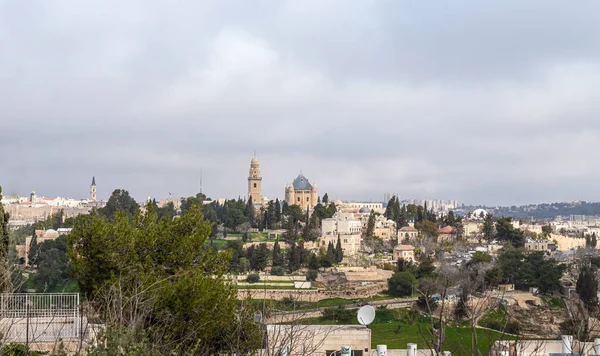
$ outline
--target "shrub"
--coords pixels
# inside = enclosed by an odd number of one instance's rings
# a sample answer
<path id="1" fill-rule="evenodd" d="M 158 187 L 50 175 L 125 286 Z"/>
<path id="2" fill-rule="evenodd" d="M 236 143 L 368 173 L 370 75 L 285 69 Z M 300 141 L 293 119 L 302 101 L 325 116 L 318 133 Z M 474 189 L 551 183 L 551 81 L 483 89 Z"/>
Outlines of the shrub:
<path id="1" fill-rule="evenodd" d="M 396 272 L 388 281 L 389 293 L 394 297 L 410 296 L 416 283 L 416 278 L 412 273 L 408 272 Z"/>
<path id="2" fill-rule="evenodd" d="M 318 271 L 316 270 L 308 270 L 306 274 L 306 280 L 309 281 L 316 281 L 316 280 L 318 276 Z"/>
<path id="3" fill-rule="evenodd" d="M 437 308 L 438 304 L 438 302 L 432 297 L 431 296 L 427 297 L 423 295 L 420 295 L 417 300 L 416 304 L 419 309 L 427 313 L 432 312 Z"/>
<path id="4" fill-rule="evenodd" d="M 270 274 L 276 276 L 283 276 L 285 273 L 284 269 L 280 266 L 275 266 L 271 268 Z"/>
<path id="5" fill-rule="evenodd" d="M 325 309 L 322 313 L 324 319 L 331 320 L 336 322 L 347 323 L 351 322 L 355 315 L 355 311 L 350 309 L 346 309 L 341 305 L 335 308 L 329 308 Z"/>
<path id="6" fill-rule="evenodd" d="M 252 273 L 248 275 L 246 279 L 246 282 L 251 283 L 255 283 L 260 281 L 260 277 L 258 273 Z"/>

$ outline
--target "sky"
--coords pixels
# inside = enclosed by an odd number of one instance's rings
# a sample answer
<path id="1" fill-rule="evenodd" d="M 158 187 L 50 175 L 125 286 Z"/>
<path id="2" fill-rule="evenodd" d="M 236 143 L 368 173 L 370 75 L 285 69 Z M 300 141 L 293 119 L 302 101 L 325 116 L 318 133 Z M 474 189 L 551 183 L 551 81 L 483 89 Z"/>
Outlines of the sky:
<path id="1" fill-rule="evenodd" d="M 96 177 L 99 198 L 106 199 L 115 188 L 125 189 L 138 199 L 193 195 L 199 191 L 201 171 L 203 192 L 213 198 L 246 196 L 249 165 L 255 151 L 261 163 L 264 196 L 283 199 L 285 186 L 301 172 L 333 199 L 381 201 L 385 193 L 398 193 L 401 198 L 456 199 L 467 204 L 505 205 L 576 200 L 599 201 L 600 96 L 600 2 L 595 0 L 463 1 L 440 2 L 388 0 L 250 0 L 156 1 L 0 0 L 0 181 L 5 194 L 27 195 L 32 190 L 43 196 L 87 198 L 92 177 Z"/>

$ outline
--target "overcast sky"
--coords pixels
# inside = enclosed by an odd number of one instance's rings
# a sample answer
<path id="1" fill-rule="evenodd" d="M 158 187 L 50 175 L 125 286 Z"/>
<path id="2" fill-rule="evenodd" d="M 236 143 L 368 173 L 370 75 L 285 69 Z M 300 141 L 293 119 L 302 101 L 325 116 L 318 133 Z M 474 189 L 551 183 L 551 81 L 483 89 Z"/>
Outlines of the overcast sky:
<path id="1" fill-rule="evenodd" d="M 318 0 L 274 1 L 162 1 L 0 0 L 0 181 L 6 194 L 27 194 L 32 190 L 43 196 L 87 197 L 92 175 L 96 176 L 99 197 L 106 199 L 114 188 L 128 189 L 135 198 L 195 195 L 202 167 L 204 192 L 213 198 L 246 196 L 248 168 L 255 149 L 261 163 L 265 196 L 283 198 L 285 185 L 301 172 L 332 198 L 381 201 L 385 192 L 397 192 L 401 197 L 455 199 L 470 204 L 515 204 L 575 200 L 600 201 L 600 2 L 595 0 L 571 2 L 547 0 L 483 1 Z"/>

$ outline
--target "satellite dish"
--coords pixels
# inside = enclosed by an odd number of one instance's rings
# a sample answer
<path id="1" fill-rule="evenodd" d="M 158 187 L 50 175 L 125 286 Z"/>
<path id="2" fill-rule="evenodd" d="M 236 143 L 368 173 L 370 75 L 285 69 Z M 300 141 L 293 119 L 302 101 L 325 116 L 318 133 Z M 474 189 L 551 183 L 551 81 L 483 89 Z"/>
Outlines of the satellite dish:
<path id="1" fill-rule="evenodd" d="M 359 323 L 363 325 L 367 325 L 371 324 L 374 320 L 375 316 L 375 310 L 373 307 L 369 305 L 365 305 L 359 309 L 357 316 Z"/>

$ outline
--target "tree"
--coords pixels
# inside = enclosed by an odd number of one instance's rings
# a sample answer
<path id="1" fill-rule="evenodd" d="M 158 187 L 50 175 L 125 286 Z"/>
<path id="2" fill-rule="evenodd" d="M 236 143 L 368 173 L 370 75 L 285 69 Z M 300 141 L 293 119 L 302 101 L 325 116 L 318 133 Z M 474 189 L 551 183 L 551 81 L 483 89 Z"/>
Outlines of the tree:
<path id="1" fill-rule="evenodd" d="M 169 202 L 165 205 L 164 206 L 159 208 L 155 200 L 153 200 L 153 205 L 155 208 L 157 212 L 158 219 L 166 219 L 171 220 L 177 213 L 174 205 L 173 202 Z"/>
<path id="2" fill-rule="evenodd" d="M 547 238 L 548 237 L 550 236 L 552 232 L 552 228 L 551 225 L 546 225 L 542 226 L 542 232 L 543 236 Z"/>
<path id="3" fill-rule="evenodd" d="M 323 195 L 322 202 L 324 205 L 328 205 L 329 201 L 329 198 L 327 193 L 326 193 Z"/>
<path id="4" fill-rule="evenodd" d="M 375 214 L 373 210 L 371 210 L 367 224 L 366 235 L 365 237 L 369 238 L 373 237 L 375 228 Z"/>
<path id="5" fill-rule="evenodd" d="M 117 212 L 121 212 L 125 213 L 128 218 L 132 219 L 139 210 L 139 206 L 135 200 L 130 196 L 128 191 L 120 189 L 115 189 L 109 198 L 105 207 L 98 209 L 99 214 L 103 215 L 112 220 Z"/>
<path id="6" fill-rule="evenodd" d="M 319 263 L 318 259 L 315 253 L 311 253 L 309 257 L 308 264 L 308 268 L 311 270 L 318 270 L 320 266 Z"/>
<path id="7" fill-rule="evenodd" d="M 38 245 L 36 258 L 37 270 L 33 278 L 33 282 L 37 292 L 56 292 L 61 291 L 60 286 L 65 284 L 71 277 L 68 271 L 69 265 L 66 254 L 67 246 L 67 239 L 65 235 L 61 235 L 58 239 L 45 241 Z"/>
<path id="8" fill-rule="evenodd" d="M 389 293 L 394 297 L 398 297 L 411 296 L 415 287 L 417 282 L 415 277 L 412 273 L 408 272 L 396 272 L 388 281 L 388 285 Z"/>
<path id="9" fill-rule="evenodd" d="M 8 222 L 10 217 L 8 213 L 4 210 L 3 204 L 0 202 L 0 292 L 12 292 L 12 287 L 10 282 L 9 261 L 9 245 L 10 239 L 9 235 Z M 0 200 L 2 199 L 2 188 L 0 185 Z"/>
<path id="10" fill-rule="evenodd" d="M 415 223 L 415 228 L 421 232 L 424 236 L 431 238 L 437 238 L 439 234 L 439 231 L 436 223 L 433 222 L 428 220 L 423 220 L 423 221 Z"/>
<path id="11" fill-rule="evenodd" d="M 343 253 L 343 249 L 342 249 L 340 236 L 338 236 L 338 237 L 335 249 L 335 255 L 336 263 L 341 263 L 344 257 Z"/>
<path id="12" fill-rule="evenodd" d="M 481 231 L 485 239 L 489 242 L 490 242 L 494 239 L 495 235 L 495 226 L 493 218 L 493 215 L 488 213 L 484 218 L 483 223 L 481 229 L 483 231 Z"/>
<path id="13" fill-rule="evenodd" d="M 284 262 L 284 257 L 281 253 L 281 250 L 278 241 L 275 241 L 273 248 L 272 259 L 272 264 L 274 267 L 277 266 L 283 266 Z"/>
<path id="14" fill-rule="evenodd" d="M 180 209 L 182 214 L 188 211 L 193 205 L 197 205 L 202 206 L 206 200 L 211 200 L 207 198 L 205 194 L 201 193 L 198 193 L 194 196 L 192 196 L 181 200 L 181 204 Z"/>
<path id="15" fill-rule="evenodd" d="M 29 265 L 32 266 L 36 265 L 38 252 L 37 233 L 36 235 L 35 231 L 30 241 L 30 246 L 28 256 Z"/>
<path id="16" fill-rule="evenodd" d="M 512 224 L 512 217 L 503 217 L 497 220 L 495 227 L 497 232 L 496 236 L 499 240 L 509 242 L 511 243 L 513 247 L 523 247 L 525 242 L 523 232 L 519 230 L 514 228 Z"/>
<path id="17" fill-rule="evenodd" d="M 433 276 L 435 269 L 434 262 L 432 258 L 427 255 L 423 254 L 419 259 L 419 263 L 416 270 L 416 276 L 420 281 L 420 279 Z"/>
<path id="18" fill-rule="evenodd" d="M 81 288 L 92 305 L 99 306 L 98 314 L 108 333 L 112 332 L 129 337 L 132 343 L 148 346 L 140 354 L 213 354 L 230 353 L 228 341 L 231 337 L 237 338 L 239 347 L 243 341 L 246 349 L 238 352 L 243 355 L 258 347 L 251 313 L 244 313 L 238 308 L 237 291 L 226 279 L 231 255 L 229 251 L 212 251 L 203 247 L 210 233 L 211 223 L 203 218 L 201 205 L 194 205 L 179 218 L 171 220 L 159 220 L 152 205 L 148 204 L 144 212 L 138 212 L 131 222 L 125 212 L 117 211 L 112 221 L 96 213 L 77 216 L 72 232 L 68 237 L 68 255 Z M 238 331 L 239 325 L 243 325 L 244 332 Z"/>
<path id="19" fill-rule="evenodd" d="M 403 259 L 404 258 L 399 258 L 397 261 L 396 267 L 396 271 L 399 272 L 410 272 L 414 274 L 415 270 L 415 267 L 412 261 Z"/>
<path id="20" fill-rule="evenodd" d="M 470 267 L 474 266 L 481 263 L 490 263 L 492 259 L 492 257 L 487 253 L 479 251 L 476 251 L 472 256 L 470 260 L 467 264 Z"/>
<path id="21" fill-rule="evenodd" d="M 593 267 L 589 266 L 583 266 L 580 271 L 576 284 L 576 291 L 584 304 L 588 309 L 592 309 L 598 307 L 598 283 L 597 272 Z"/>
<path id="22" fill-rule="evenodd" d="M 244 271 L 241 264 L 241 259 L 245 258 L 245 254 L 242 242 L 238 240 L 228 240 L 226 244 L 225 249 L 230 251 L 231 255 L 231 259 L 229 263 L 229 268 L 231 271 L 242 272 Z"/>
<path id="23" fill-rule="evenodd" d="M 326 253 L 326 257 L 327 263 L 329 266 L 330 267 L 334 264 L 336 263 L 336 253 L 335 248 L 332 242 L 329 242 Z"/>
<path id="24" fill-rule="evenodd" d="M 258 247 L 250 246 L 246 251 L 246 256 L 250 262 L 250 267 L 252 270 L 261 271 L 266 268 L 268 263 L 269 251 L 266 243 L 261 243 Z"/>
<path id="25" fill-rule="evenodd" d="M 255 226 L 255 210 L 254 203 L 252 197 L 253 196 L 250 196 L 247 202 L 245 213 L 245 215 L 249 222 L 251 226 Z"/>

